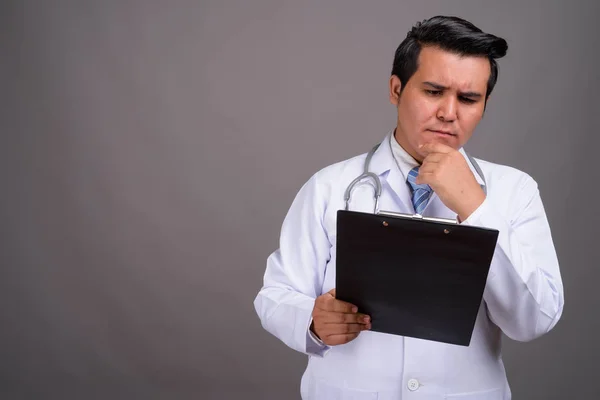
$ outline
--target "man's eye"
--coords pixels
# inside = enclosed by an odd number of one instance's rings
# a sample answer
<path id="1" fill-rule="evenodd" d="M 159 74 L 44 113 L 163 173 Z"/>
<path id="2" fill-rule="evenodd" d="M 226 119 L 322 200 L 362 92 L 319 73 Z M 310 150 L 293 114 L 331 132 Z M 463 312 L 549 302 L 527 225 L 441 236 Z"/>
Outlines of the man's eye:
<path id="1" fill-rule="evenodd" d="M 430 95 L 436 96 L 437 95 L 441 95 L 442 93 L 442 91 L 438 90 L 425 90 L 426 93 Z"/>
<path id="2" fill-rule="evenodd" d="M 472 104 L 476 102 L 476 100 L 466 97 L 460 97 L 460 101 L 462 101 L 464 103 L 468 104 Z"/>

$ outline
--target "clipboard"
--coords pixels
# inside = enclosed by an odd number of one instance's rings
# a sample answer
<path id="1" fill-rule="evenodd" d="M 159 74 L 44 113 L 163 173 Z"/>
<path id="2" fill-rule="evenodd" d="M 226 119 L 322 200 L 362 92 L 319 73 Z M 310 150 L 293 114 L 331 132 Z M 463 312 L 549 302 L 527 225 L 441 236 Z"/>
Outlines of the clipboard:
<path id="1" fill-rule="evenodd" d="M 455 221 L 382 211 L 376 214 L 344 210 L 337 210 L 337 225 L 336 298 L 356 305 L 359 311 L 371 316 L 371 331 L 404 336 L 464 346 L 469 346 L 477 315 L 481 304 L 489 270 L 499 234 L 499 230 L 462 225 Z"/>

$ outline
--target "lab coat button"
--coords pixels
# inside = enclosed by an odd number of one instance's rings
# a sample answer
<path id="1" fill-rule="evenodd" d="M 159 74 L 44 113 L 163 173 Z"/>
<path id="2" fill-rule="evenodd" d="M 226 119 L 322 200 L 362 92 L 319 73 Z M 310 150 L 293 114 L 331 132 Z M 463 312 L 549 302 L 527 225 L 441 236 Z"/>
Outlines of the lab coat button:
<path id="1" fill-rule="evenodd" d="M 411 391 L 415 391 L 419 388 L 420 384 L 419 384 L 418 380 L 414 379 L 410 379 L 408 382 L 408 389 Z"/>

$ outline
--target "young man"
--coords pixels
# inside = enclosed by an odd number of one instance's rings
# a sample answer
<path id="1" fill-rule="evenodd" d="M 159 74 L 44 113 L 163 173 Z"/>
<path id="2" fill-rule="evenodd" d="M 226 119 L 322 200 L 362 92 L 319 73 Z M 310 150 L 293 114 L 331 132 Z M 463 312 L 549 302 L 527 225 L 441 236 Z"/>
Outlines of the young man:
<path id="1" fill-rule="evenodd" d="M 370 331 L 370 317 L 356 312 L 356 308 L 335 298 L 336 211 L 345 207 L 344 194 L 347 187 L 363 170 L 366 154 L 329 166 L 318 172 L 300 189 L 283 223 L 279 248 L 268 257 L 264 282 L 254 304 L 264 328 L 292 348 L 310 356 L 301 383 L 302 399 L 470 399 L 489 400 L 510 399 L 511 395 L 501 356 L 501 333 L 515 340 L 528 341 L 547 333 L 556 325 L 563 311 L 563 287 L 553 241 L 536 182 L 525 173 L 509 167 L 478 160 L 482 177 L 462 150 L 481 119 L 498 75 L 496 59 L 505 56 L 507 45 L 503 39 L 483 32 L 467 21 L 453 17 L 435 17 L 414 26 L 396 51 L 389 88 L 390 101 L 397 109 L 397 126 L 384 139 L 371 160 L 370 171 L 378 175 L 383 183 L 379 209 L 446 218 L 456 218 L 461 224 L 498 229 L 499 235 L 470 345 L 466 347 Z M 352 192 L 351 210 L 373 212 L 373 193 L 368 184 Z M 399 245 L 398 262 L 402 263 L 402 251 Z"/>

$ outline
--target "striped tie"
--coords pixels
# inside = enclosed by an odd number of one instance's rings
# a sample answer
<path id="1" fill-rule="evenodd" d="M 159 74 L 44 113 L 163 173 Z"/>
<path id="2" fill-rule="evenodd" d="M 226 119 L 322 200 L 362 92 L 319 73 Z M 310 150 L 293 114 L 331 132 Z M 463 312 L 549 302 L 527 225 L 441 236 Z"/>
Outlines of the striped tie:
<path id="1" fill-rule="evenodd" d="M 419 167 L 417 166 L 409 172 L 407 180 L 410 185 L 412 189 L 412 202 L 416 213 L 421 215 L 425 208 L 432 192 L 432 188 L 426 184 L 416 184 L 415 181 L 418 175 Z"/>

